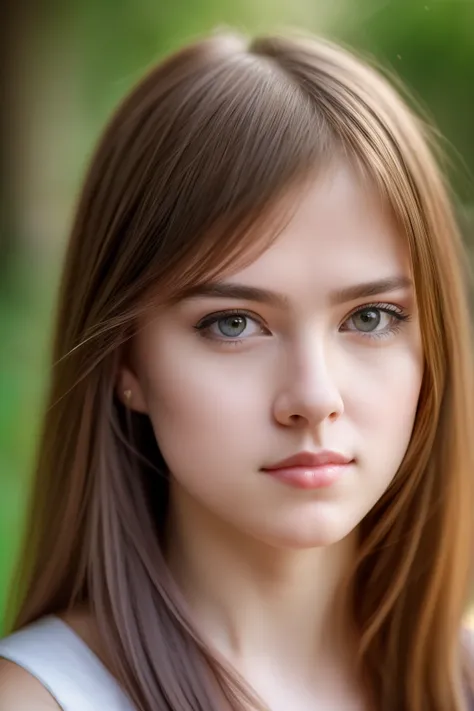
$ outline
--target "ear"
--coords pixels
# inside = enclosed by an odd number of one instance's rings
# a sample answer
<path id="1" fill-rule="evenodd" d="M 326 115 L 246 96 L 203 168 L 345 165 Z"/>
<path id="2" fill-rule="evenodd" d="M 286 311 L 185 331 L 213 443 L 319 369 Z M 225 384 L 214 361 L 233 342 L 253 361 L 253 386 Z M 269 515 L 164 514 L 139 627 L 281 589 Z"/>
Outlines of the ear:
<path id="1" fill-rule="evenodd" d="M 148 414 L 148 407 L 141 381 L 135 369 L 129 361 L 126 354 L 124 352 L 116 376 L 116 394 L 118 398 L 128 409 L 141 413 Z"/>

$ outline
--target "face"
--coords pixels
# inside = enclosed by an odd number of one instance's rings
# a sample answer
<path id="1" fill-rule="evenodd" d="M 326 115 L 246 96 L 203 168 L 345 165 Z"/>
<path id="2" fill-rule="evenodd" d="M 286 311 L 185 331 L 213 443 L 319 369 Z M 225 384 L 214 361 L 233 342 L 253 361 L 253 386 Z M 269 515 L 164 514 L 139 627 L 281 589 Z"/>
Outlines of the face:
<path id="1" fill-rule="evenodd" d="M 275 546 L 299 548 L 331 545 L 351 533 L 388 488 L 403 458 L 411 435 L 422 378 L 421 341 L 407 247 L 374 193 L 347 167 L 340 166 L 317 179 L 302 196 L 293 217 L 276 241 L 256 261 L 237 272 L 220 276 L 218 283 L 171 306 L 161 306 L 152 320 L 146 323 L 133 344 L 132 366 L 122 368 L 120 388 L 133 390 L 129 406 L 149 414 L 159 445 L 170 470 L 172 497 L 186 497 L 199 510 L 238 532 Z M 301 452 L 318 455 L 314 464 L 270 474 L 266 469 Z M 340 455 L 349 463 L 340 467 L 323 463 Z"/>

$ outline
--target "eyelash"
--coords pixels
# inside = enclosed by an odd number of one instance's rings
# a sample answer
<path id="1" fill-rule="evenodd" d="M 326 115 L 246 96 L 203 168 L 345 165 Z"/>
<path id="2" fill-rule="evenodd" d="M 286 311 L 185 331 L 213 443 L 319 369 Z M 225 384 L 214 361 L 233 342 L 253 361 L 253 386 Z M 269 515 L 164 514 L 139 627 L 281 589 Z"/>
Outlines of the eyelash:
<path id="1" fill-rule="evenodd" d="M 251 319 L 256 322 L 262 325 L 262 320 L 253 313 L 242 309 L 231 309 L 211 314 L 205 317 L 194 327 L 198 332 L 200 336 L 226 345 L 237 346 L 241 345 L 248 338 L 220 338 L 207 335 L 209 330 L 212 325 L 222 319 L 234 316 L 240 316 Z"/>
<path id="2" fill-rule="evenodd" d="M 363 337 L 372 339 L 377 338 L 384 338 L 399 332 L 403 324 L 409 321 L 411 317 L 407 311 L 401 307 L 394 304 L 382 302 L 371 303 L 360 306 L 355 309 L 344 319 L 344 323 L 359 313 L 372 309 L 380 311 L 394 317 L 395 321 L 386 331 L 380 332 L 373 332 L 351 331 Z M 342 332 L 351 332 L 349 329 Z"/>
<path id="3" fill-rule="evenodd" d="M 403 323 L 410 320 L 410 314 L 400 307 L 393 304 L 383 302 L 375 303 L 365 304 L 356 308 L 345 318 L 343 323 L 345 323 L 359 313 L 372 309 L 387 313 L 394 317 L 396 321 L 389 329 L 383 332 L 366 332 L 350 329 L 346 329 L 341 332 L 355 333 L 361 337 L 373 339 L 378 338 L 383 338 L 399 332 Z M 230 309 L 210 314 L 199 321 L 194 327 L 201 337 L 226 345 L 239 346 L 249 338 L 230 338 L 209 336 L 208 333 L 211 326 L 220 320 L 233 316 L 241 316 L 250 319 L 263 326 L 262 320 L 254 313 L 241 309 Z"/>

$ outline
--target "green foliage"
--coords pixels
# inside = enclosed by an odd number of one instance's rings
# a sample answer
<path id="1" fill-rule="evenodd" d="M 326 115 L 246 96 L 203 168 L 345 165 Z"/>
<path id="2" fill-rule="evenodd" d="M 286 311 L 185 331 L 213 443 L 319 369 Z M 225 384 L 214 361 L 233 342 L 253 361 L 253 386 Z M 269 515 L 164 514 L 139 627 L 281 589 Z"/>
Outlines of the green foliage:
<path id="1" fill-rule="evenodd" d="M 51 302 L 51 288 L 41 284 L 40 272 L 36 272 L 36 280 L 28 279 L 25 271 L 28 261 L 24 256 L 21 262 L 12 265 L 0 291 L 0 323 L 3 337 L 2 348 L 2 362 L 0 370 L 0 529 L 0 612 L 4 609 L 7 592 L 7 585 L 18 548 L 28 488 L 32 457 L 39 425 L 42 398 L 47 379 L 46 345 L 49 327 L 48 308 Z M 0 613 L 0 632 L 2 617 Z"/>

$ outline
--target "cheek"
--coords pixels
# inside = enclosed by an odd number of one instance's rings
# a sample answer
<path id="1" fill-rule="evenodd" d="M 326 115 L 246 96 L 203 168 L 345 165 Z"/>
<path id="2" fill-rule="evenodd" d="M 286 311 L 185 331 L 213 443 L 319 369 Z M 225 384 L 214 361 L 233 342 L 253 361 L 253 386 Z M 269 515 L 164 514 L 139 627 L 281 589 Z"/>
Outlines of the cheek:
<path id="1" fill-rule="evenodd" d="M 415 417 L 423 375 L 423 362 L 420 349 L 413 347 L 399 348 L 383 354 L 377 360 L 373 360 L 359 376 L 353 387 L 353 396 L 349 403 L 348 414 L 352 413 L 358 434 L 363 436 L 366 442 L 372 449 L 373 456 L 388 462 L 393 459 L 393 464 L 397 467 L 405 452 L 409 442 Z"/>
<path id="2" fill-rule="evenodd" d="M 222 471 L 223 463 L 229 469 L 229 461 L 242 462 L 258 450 L 262 422 L 261 405 L 264 399 L 260 389 L 264 387 L 262 381 L 255 377 L 254 369 L 236 354 L 229 354 L 229 358 L 220 354 L 215 359 L 208 353 L 202 356 L 199 349 L 190 350 L 176 349 L 177 356 L 165 351 L 155 351 L 153 361 L 148 364 L 145 376 L 145 385 L 150 416 L 160 448 L 171 469 L 177 471 L 194 470 L 196 462 L 202 461 L 209 471 Z"/>

